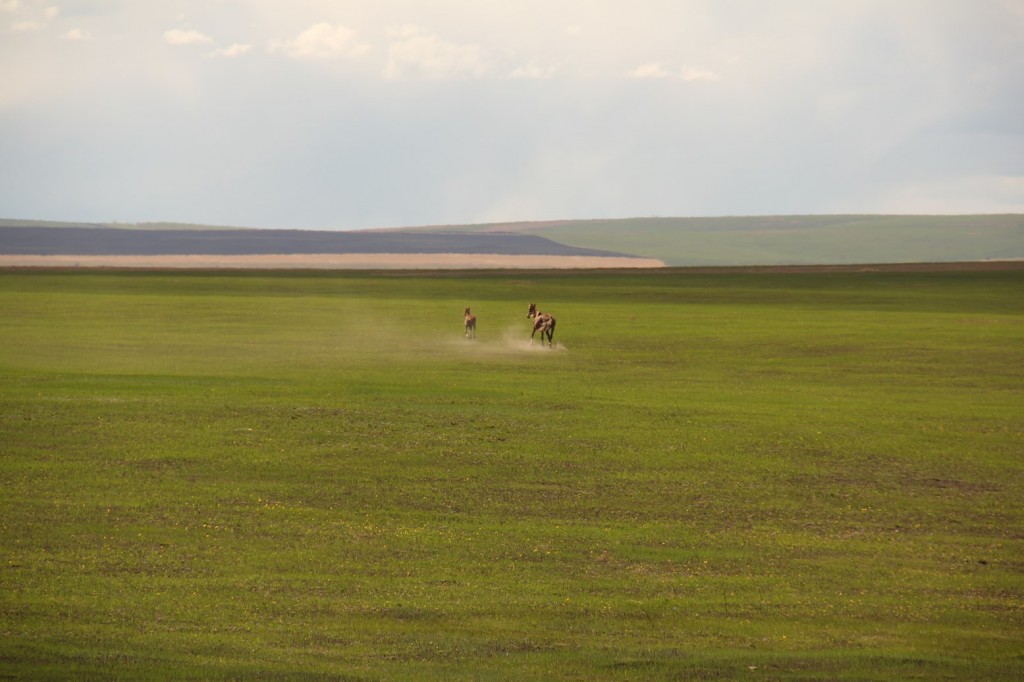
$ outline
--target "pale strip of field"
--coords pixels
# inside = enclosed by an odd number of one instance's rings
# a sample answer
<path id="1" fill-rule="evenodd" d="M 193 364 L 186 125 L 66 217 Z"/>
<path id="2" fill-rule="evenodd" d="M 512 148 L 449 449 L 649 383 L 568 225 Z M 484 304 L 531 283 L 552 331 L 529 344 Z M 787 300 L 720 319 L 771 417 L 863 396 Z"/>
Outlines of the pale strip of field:
<path id="1" fill-rule="evenodd" d="M 605 268 L 664 268 L 666 263 L 652 258 L 531 255 L 472 254 L 416 254 L 382 253 L 375 254 L 185 255 L 0 255 L 0 267 L 42 267 L 127 268 L 160 269 L 165 268 L 224 269 L 582 269 Z"/>

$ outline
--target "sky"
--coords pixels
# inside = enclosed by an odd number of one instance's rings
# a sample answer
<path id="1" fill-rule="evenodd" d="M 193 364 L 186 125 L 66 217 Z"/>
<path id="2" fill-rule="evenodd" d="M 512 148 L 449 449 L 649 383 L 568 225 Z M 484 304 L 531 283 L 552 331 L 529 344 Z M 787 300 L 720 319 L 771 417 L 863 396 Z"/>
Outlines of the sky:
<path id="1" fill-rule="evenodd" d="M 631 217 L 862 213 L 1024 213 L 1024 0 L 402 0 L 0 0 L 0 217 L 98 222 L 164 221 L 257 227 L 343 229 L 515 221 Z"/>

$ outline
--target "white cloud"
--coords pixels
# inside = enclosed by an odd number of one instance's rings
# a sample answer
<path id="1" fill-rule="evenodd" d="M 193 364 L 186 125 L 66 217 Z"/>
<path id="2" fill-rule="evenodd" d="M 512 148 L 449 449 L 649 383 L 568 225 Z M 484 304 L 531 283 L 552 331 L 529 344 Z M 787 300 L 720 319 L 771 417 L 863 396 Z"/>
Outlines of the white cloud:
<path id="1" fill-rule="evenodd" d="M 197 31 L 191 30 L 172 29 L 164 32 L 163 36 L 166 43 L 175 46 L 181 46 L 205 44 L 210 44 L 214 42 L 211 37 Z"/>
<path id="2" fill-rule="evenodd" d="M 630 72 L 630 77 L 640 79 L 660 79 L 669 77 L 672 74 L 660 64 L 655 62 L 643 65 Z"/>
<path id="3" fill-rule="evenodd" d="M 554 76 L 555 72 L 554 67 L 542 67 L 531 61 L 530 63 L 516 68 L 510 72 L 509 77 L 515 79 L 538 80 L 548 79 Z"/>
<path id="4" fill-rule="evenodd" d="M 66 32 L 63 36 L 65 39 L 75 41 L 81 41 L 90 40 L 92 36 L 86 31 L 80 28 L 75 28 Z"/>
<path id="5" fill-rule="evenodd" d="M 710 70 L 694 67 L 687 66 L 682 68 L 681 73 L 682 79 L 686 81 L 702 81 L 713 82 L 721 80 L 720 74 Z"/>
<path id="6" fill-rule="evenodd" d="M 390 30 L 389 34 L 394 40 L 388 49 L 388 59 L 385 71 L 385 77 L 392 80 L 402 78 L 409 75 L 420 75 L 428 78 L 463 77 L 480 77 L 489 71 L 489 66 L 485 59 L 482 48 L 475 44 L 458 44 L 445 41 L 417 26 L 407 25 Z"/>
<path id="7" fill-rule="evenodd" d="M 235 58 L 243 55 L 249 52 L 252 48 L 252 44 L 243 44 L 235 43 L 226 48 L 220 48 L 211 53 L 211 56 L 229 58 Z"/>
<path id="8" fill-rule="evenodd" d="M 677 71 L 671 71 L 660 63 L 654 62 L 638 67 L 630 72 L 629 77 L 637 79 L 661 79 L 678 78 L 686 82 L 701 81 L 713 82 L 721 79 L 719 74 L 710 70 L 687 66 L 683 67 Z"/>
<path id="9" fill-rule="evenodd" d="M 321 61 L 362 56 L 371 50 L 370 45 L 359 42 L 355 30 L 341 25 L 333 25 L 326 22 L 319 22 L 309 27 L 291 41 L 276 41 L 271 46 L 271 51 L 283 53 L 292 59 L 310 61 Z"/>
<path id="10" fill-rule="evenodd" d="M 0 0 L 0 10 L 11 15 L 13 22 L 9 27 L 11 31 L 22 33 L 30 32 L 42 29 L 59 15 L 61 8 L 54 6 L 47 7 L 40 10 L 35 7 L 25 4 L 19 0 Z"/>

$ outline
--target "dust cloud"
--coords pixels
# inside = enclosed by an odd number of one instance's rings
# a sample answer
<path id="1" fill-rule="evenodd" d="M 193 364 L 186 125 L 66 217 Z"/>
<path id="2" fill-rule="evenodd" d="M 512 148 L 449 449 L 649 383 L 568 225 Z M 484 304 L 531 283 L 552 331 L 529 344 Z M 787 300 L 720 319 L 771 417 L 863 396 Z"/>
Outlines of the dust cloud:
<path id="1" fill-rule="evenodd" d="M 462 335 L 449 339 L 447 346 L 454 347 L 463 352 L 473 356 L 490 356 L 513 355 L 536 353 L 567 352 L 568 348 L 559 342 L 557 333 L 552 347 L 547 346 L 547 342 L 542 343 L 536 335 L 531 343 L 529 325 L 525 326 L 508 326 L 502 329 L 489 332 L 483 327 L 478 329 L 476 338 L 470 339 Z"/>

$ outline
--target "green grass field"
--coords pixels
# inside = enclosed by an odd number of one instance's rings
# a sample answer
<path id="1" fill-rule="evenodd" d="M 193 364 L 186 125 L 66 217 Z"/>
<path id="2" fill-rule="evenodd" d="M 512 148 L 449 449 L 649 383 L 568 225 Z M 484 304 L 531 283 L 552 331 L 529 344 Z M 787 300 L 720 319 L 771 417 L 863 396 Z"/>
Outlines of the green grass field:
<path id="1" fill-rule="evenodd" d="M 697 274 L 684 272 L 316 273 L 7 271 L 0 280 L 0 679 L 518 680 L 797 679 L 805 680 L 1021 679 L 1024 674 L 1024 273 Z M 554 350 L 530 346 L 526 306 L 533 300 L 558 318 Z M 477 340 L 462 339 L 462 309 L 470 304 L 479 318 Z"/>

